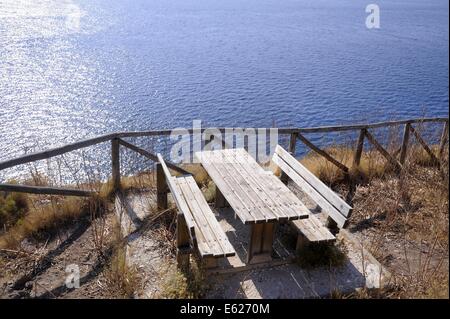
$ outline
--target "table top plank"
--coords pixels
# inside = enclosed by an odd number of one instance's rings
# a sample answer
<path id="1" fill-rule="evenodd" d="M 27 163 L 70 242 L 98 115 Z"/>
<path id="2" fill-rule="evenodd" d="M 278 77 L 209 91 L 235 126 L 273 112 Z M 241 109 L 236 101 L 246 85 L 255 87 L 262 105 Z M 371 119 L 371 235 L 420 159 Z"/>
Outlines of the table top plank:
<path id="1" fill-rule="evenodd" d="M 220 190 L 228 202 L 233 208 L 244 224 L 257 222 L 257 218 L 250 213 L 251 209 L 246 207 L 240 195 L 231 187 L 227 183 L 219 170 L 218 170 L 207 160 L 207 156 L 203 156 L 202 164 L 216 185 Z"/>
<path id="2" fill-rule="evenodd" d="M 303 203 L 275 176 L 267 172 L 256 162 L 254 158 L 243 149 L 228 149 L 221 150 L 197 152 L 196 155 L 212 179 L 243 222 L 249 221 L 249 215 L 253 218 L 251 222 L 264 222 L 290 219 L 291 220 L 305 218 L 309 217 L 309 211 Z"/>
<path id="3" fill-rule="evenodd" d="M 232 166 L 234 170 L 238 172 L 247 182 L 253 190 L 254 194 L 258 197 L 260 203 L 265 204 L 269 208 L 276 220 L 286 220 L 289 218 L 282 209 L 280 204 L 275 201 L 273 197 L 270 197 L 270 194 L 267 194 L 265 190 L 268 185 L 262 185 L 258 178 L 261 174 L 251 174 L 255 172 L 248 172 L 248 165 L 245 165 L 235 158 L 231 154 L 227 154 L 226 161 L 229 161 L 233 164 L 227 164 Z M 270 219 L 274 219 L 273 217 L 269 218 Z"/>
<path id="4" fill-rule="evenodd" d="M 300 214 L 300 218 L 306 218 L 310 211 L 293 192 L 289 190 L 273 173 L 266 171 L 243 149 L 236 149 L 234 150 L 225 150 L 224 152 L 233 154 L 238 154 L 239 157 L 245 158 L 245 161 L 240 161 L 243 168 L 248 171 L 248 176 L 256 180 L 259 186 L 264 190 L 265 190 L 269 198 L 274 202 L 277 207 L 283 211 L 287 219 L 298 219 Z"/>

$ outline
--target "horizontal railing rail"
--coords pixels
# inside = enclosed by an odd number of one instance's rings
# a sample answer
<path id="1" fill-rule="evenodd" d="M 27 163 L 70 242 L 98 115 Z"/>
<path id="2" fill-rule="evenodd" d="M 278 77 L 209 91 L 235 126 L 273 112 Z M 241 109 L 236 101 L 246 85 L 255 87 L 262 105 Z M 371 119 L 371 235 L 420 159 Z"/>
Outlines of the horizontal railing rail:
<path id="1" fill-rule="evenodd" d="M 312 133 L 326 133 L 350 131 L 360 131 L 353 160 L 354 165 L 359 165 L 365 138 L 390 162 L 400 169 L 404 163 L 411 133 L 430 156 L 438 165 L 441 160 L 444 148 L 448 141 L 448 118 L 440 117 L 428 118 L 411 119 L 364 124 L 329 126 L 302 128 L 276 128 L 279 135 L 290 135 L 288 151 L 295 154 L 296 144 L 298 140 L 318 154 L 322 156 L 346 173 L 348 174 L 349 168 L 315 145 L 303 135 Z M 0 161 L 0 171 L 16 166 L 50 158 L 70 152 L 107 142 L 111 143 L 112 178 L 114 189 L 118 189 L 120 184 L 120 158 L 119 147 L 122 146 L 132 150 L 149 159 L 157 161 L 156 155 L 124 140 L 124 138 L 178 135 L 202 133 L 212 128 L 201 128 L 197 130 L 191 129 L 157 130 L 125 132 L 116 132 L 87 139 L 42 151 L 24 155 L 11 159 Z M 392 155 L 381 145 L 369 131 L 374 129 L 405 125 L 401 148 Z M 42 194 L 76 196 L 90 196 L 95 192 L 51 187 L 26 186 L 7 184 L 0 184 L 0 191 L 9 191 Z M 444 123 L 437 156 L 433 153 L 413 125 L 423 123 Z M 189 173 L 174 163 L 168 162 L 168 167 L 182 174 Z M 237 129 L 230 126 L 230 128 L 214 128 L 214 131 L 223 134 L 227 131 Z M 256 130 L 260 128 L 237 128 L 247 130 Z M 395 158 L 400 153 L 399 161 Z M 271 128 L 262 128 L 267 130 Z"/>

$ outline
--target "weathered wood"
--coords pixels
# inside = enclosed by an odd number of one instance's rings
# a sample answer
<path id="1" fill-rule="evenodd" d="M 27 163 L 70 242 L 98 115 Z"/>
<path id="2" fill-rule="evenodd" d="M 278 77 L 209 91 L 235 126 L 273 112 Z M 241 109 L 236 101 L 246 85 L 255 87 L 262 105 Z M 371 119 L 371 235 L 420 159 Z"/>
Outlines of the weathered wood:
<path id="1" fill-rule="evenodd" d="M 364 143 L 365 131 L 364 130 L 360 130 L 360 132 L 356 146 L 356 150 L 354 155 L 353 164 L 356 167 L 360 165 L 360 162 L 363 150 Z"/>
<path id="2" fill-rule="evenodd" d="M 439 160 L 442 161 L 443 159 L 443 158 L 445 147 L 448 141 L 449 131 L 449 125 L 448 121 L 446 122 L 445 122 L 441 138 L 440 142 L 439 151 Z"/>
<path id="3" fill-rule="evenodd" d="M 299 241 L 303 247 L 307 243 L 317 243 L 334 242 L 336 241 L 336 237 L 321 223 L 319 219 L 312 214 L 311 213 L 308 219 L 294 221 L 290 223 L 295 227 L 295 229 L 301 233 L 297 246 L 299 246 Z"/>
<path id="4" fill-rule="evenodd" d="M 211 151 L 200 152 L 195 154 L 200 160 L 206 170 L 232 207 L 241 220 L 245 223 L 265 223 L 265 222 L 305 218 L 308 214 L 307 210 L 298 198 L 272 174 L 268 174 L 255 160 L 255 159 L 242 149 L 232 149 L 234 150 Z"/>
<path id="5" fill-rule="evenodd" d="M 403 125 L 407 123 L 417 123 L 436 122 L 436 123 L 448 121 L 448 118 L 440 117 L 433 118 L 425 118 L 411 119 L 392 121 L 382 122 L 367 124 L 341 125 L 304 128 L 277 128 L 279 134 L 285 134 L 289 135 L 293 133 L 321 133 L 347 131 L 365 129 L 374 129 L 376 128 Z M 174 130 L 160 130 L 146 131 L 124 132 L 119 132 L 114 134 L 113 137 L 123 138 L 128 137 L 164 136 L 173 135 L 192 134 L 194 129 L 176 129 Z M 225 133 L 225 130 L 230 130 L 230 128 L 218 128 L 215 130 Z M 202 128 L 198 131 L 202 133 L 209 128 Z M 248 128 L 251 129 L 257 130 L 257 128 Z"/>
<path id="6" fill-rule="evenodd" d="M 288 151 L 289 153 L 295 157 L 296 145 L 298 134 L 299 133 L 291 133 L 290 136 Z M 280 180 L 285 184 L 287 184 L 289 180 L 289 178 L 287 174 L 283 171 L 281 173 Z"/>
<path id="7" fill-rule="evenodd" d="M 296 148 L 297 136 L 298 138 L 298 133 L 291 133 L 290 137 L 289 146 L 288 150 L 291 155 L 295 156 Z"/>
<path id="8" fill-rule="evenodd" d="M 134 145 L 125 141 L 121 139 L 118 139 L 120 144 L 144 156 L 154 161 L 158 161 L 157 155 L 154 154 Z M 190 174 L 189 172 L 169 161 L 165 161 L 166 164 L 169 168 L 182 174 Z"/>
<path id="9" fill-rule="evenodd" d="M 186 223 L 190 232 L 193 241 L 195 241 L 195 222 L 193 217 L 189 210 L 179 189 L 177 184 L 175 182 L 174 178 L 170 175 L 170 171 L 166 165 L 164 160 L 159 152 L 157 155 L 159 163 L 160 163 L 166 176 L 166 181 L 171 193 L 174 200 L 176 204 L 180 211 L 184 214 Z"/>
<path id="10" fill-rule="evenodd" d="M 112 139 L 111 142 L 111 154 L 112 176 L 112 183 L 114 192 L 120 189 L 120 159 L 119 140 L 117 139 Z"/>
<path id="11" fill-rule="evenodd" d="M 278 155 L 274 155 L 273 160 L 281 169 L 287 173 L 294 183 L 298 185 L 302 190 L 304 192 L 320 206 L 329 215 L 333 217 L 337 222 L 340 227 L 344 226 L 346 222 L 345 216 L 333 205 L 317 190 L 308 183 L 297 173 L 285 162 L 278 157 Z"/>
<path id="12" fill-rule="evenodd" d="M 218 259 L 213 257 L 205 257 L 207 258 L 203 258 L 202 263 L 203 268 L 206 270 L 214 269 L 218 267 Z"/>
<path id="13" fill-rule="evenodd" d="M 283 161 L 296 173 L 308 184 L 330 203 L 345 217 L 348 217 L 351 212 L 352 207 L 345 202 L 345 201 L 305 167 L 298 161 L 283 149 L 281 146 L 277 145 L 275 153 L 279 158 Z"/>
<path id="14" fill-rule="evenodd" d="M 420 135 L 415 128 L 411 126 L 410 129 L 413 134 L 415 137 L 415 138 L 421 145 L 429 155 L 432 160 L 434 164 L 439 164 L 439 160 Z"/>
<path id="15" fill-rule="evenodd" d="M 174 130 L 160 130 L 146 131 L 124 132 L 120 132 L 108 134 L 93 138 L 87 139 L 73 143 L 43 151 L 17 157 L 12 159 L 6 160 L 0 162 L 0 170 L 40 160 L 47 159 L 73 151 L 108 141 L 114 138 L 139 137 L 160 136 L 165 136 L 181 134 L 192 134 L 193 130 L 176 129 Z M 278 134 L 307 133 L 319 133 L 334 132 L 375 128 L 394 126 L 410 123 L 424 123 L 429 122 L 444 123 L 448 123 L 448 118 L 423 118 L 421 119 L 414 119 L 366 124 L 350 125 L 332 126 L 305 128 L 278 128 Z M 217 130 L 223 133 L 231 128 L 218 128 Z M 200 132 L 204 132 L 207 128 L 202 128 Z"/>
<path id="16" fill-rule="evenodd" d="M 34 153 L 25 155 L 8 160 L 0 162 L 0 170 L 1 170 L 19 165 L 28 163 L 40 160 L 47 159 L 73 151 L 108 141 L 115 137 L 115 134 L 108 134 L 97 137 L 80 141 L 44 151 Z"/>
<path id="17" fill-rule="evenodd" d="M 10 192 L 27 193 L 33 194 L 54 195 L 73 196 L 84 197 L 88 197 L 97 194 L 96 192 L 92 191 L 73 189 L 42 186 L 30 186 L 26 185 L 6 184 L 0 184 L 0 191 Z"/>
<path id="18" fill-rule="evenodd" d="M 274 223 L 263 223 L 259 224 L 251 224 L 250 238 L 247 256 L 247 263 L 252 264 L 266 262 L 270 261 L 273 248 L 273 239 L 274 235 L 275 227 Z"/>
<path id="19" fill-rule="evenodd" d="M 209 161 L 207 154 L 200 154 L 196 153 L 196 155 L 201 161 L 203 166 L 216 185 L 220 190 L 228 202 L 232 207 L 235 212 L 244 224 L 252 223 L 256 223 L 256 218 L 250 212 L 250 208 L 246 206 L 245 202 L 242 199 L 242 194 L 240 194 L 232 187 L 227 183 L 224 178 L 223 173 L 216 169 L 216 167 L 211 163 Z"/>
<path id="20" fill-rule="evenodd" d="M 225 198 L 218 187 L 216 185 L 215 188 L 215 207 L 218 208 L 222 208 L 226 206 L 226 202 Z"/>
<path id="21" fill-rule="evenodd" d="M 405 124 L 402 143 L 400 154 L 400 164 L 404 164 L 406 159 L 408 144 L 409 146 L 409 140 L 411 124 L 410 123 L 406 123 L 408 124 Z"/>
<path id="22" fill-rule="evenodd" d="M 329 161 L 342 170 L 347 173 L 349 170 L 347 167 L 335 159 L 330 155 L 316 146 L 307 139 L 301 134 L 298 134 L 298 138 L 306 145 L 314 151 L 320 155 L 324 157 Z"/>
<path id="23" fill-rule="evenodd" d="M 206 221 L 208 226 L 212 231 L 214 235 L 215 239 L 218 244 L 220 248 L 220 253 L 214 256 L 217 257 L 229 257 L 235 255 L 235 251 L 228 239 L 225 233 L 222 229 L 214 214 L 205 199 L 201 191 L 198 187 L 193 177 L 188 175 L 185 180 L 189 187 L 192 194 L 200 209 L 198 213 L 202 214 Z M 194 213 L 195 216 L 197 213 Z"/>
<path id="24" fill-rule="evenodd" d="M 166 209 L 168 206 L 168 186 L 166 180 L 166 179 L 163 168 L 160 162 L 156 164 L 157 187 L 157 205 L 158 209 Z"/>
<path id="25" fill-rule="evenodd" d="M 198 244 L 202 243 L 204 245 L 203 247 L 199 245 L 199 250 L 202 257 L 211 256 L 218 256 L 222 254 L 221 248 L 217 240 L 216 241 L 215 231 L 209 223 L 202 211 L 199 205 L 195 199 L 191 191 L 184 178 L 176 178 L 176 182 L 177 182 L 188 207 L 195 221 L 196 227 L 195 227 L 197 238 Z M 204 236 L 200 236 L 201 233 Z"/>
<path id="26" fill-rule="evenodd" d="M 300 128 L 295 131 L 302 133 L 320 133 L 335 132 L 355 130 L 368 129 L 372 129 L 384 127 L 388 127 L 402 125 L 409 123 L 413 124 L 414 123 L 437 122 L 443 122 L 448 121 L 448 118 L 425 118 L 421 119 L 413 119 L 383 122 L 367 124 L 345 125 L 335 126 L 331 126 L 308 128 Z M 287 132 L 283 134 L 288 134 L 293 132 Z M 282 134 L 279 130 L 279 134 Z"/>
<path id="27" fill-rule="evenodd" d="M 189 232 L 184 215 L 181 212 L 177 214 L 176 234 L 177 254 L 177 265 L 180 270 L 184 272 L 188 272 L 189 268 L 189 260 L 190 258 L 188 253 L 186 253 L 190 247 L 190 237 Z"/>
<path id="28" fill-rule="evenodd" d="M 202 258 L 207 257 L 226 257 L 235 255 L 235 251 L 221 227 L 192 176 L 184 176 L 175 178 L 176 182 L 178 185 L 195 221 L 195 229 L 197 237 L 198 250 Z"/>
<path id="29" fill-rule="evenodd" d="M 390 155 L 388 151 L 384 149 L 380 143 L 375 139 L 373 135 L 366 130 L 365 131 L 365 135 L 369 141 L 392 165 L 394 165 L 397 170 L 401 169 L 402 165 L 394 158 Z"/>
<path id="30" fill-rule="evenodd" d="M 301 255 L 301 253 L 307 249 L 310 243 L 310 242 L 302 232 L 300 232 L 297 237 L 296 248 L 296 250 L 297 254 Z"/>

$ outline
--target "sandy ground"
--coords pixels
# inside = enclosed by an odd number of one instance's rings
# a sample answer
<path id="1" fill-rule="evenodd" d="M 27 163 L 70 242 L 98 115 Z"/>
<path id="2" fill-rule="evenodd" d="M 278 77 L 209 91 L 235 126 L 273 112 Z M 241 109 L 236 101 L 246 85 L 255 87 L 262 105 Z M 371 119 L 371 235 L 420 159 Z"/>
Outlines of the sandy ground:
<path id="1" fill-rule="evenodd" d="M 366 252 L 363 253 L 360 246 L 349 238 L 350 234 L 346 232 L 346 236 L 341 235 L 338 237 L 347 254 L 347 260 L 343 266 L 337 268 L 323 267 L 316 269 L 305 270 L 293 262 L 278 266 L 265 265 L 261 268 L 253 269 L 230 274 L 216 274 L 207 277 L 209 289 L 205 298 L 312 298 L 325 297 L 336 291 L 343 293 L 348 293 L 365 286 L 374 287 L 379 286 L 385 274 L 378 263 Z M 159 274 L 164 273 L 164 267 L 167 267 L 168 260 L 158 241 L 153 239 L 151 230 L 147 229 L 142 231 L 130 232 L 128 246 L 128 259 L 130 264 L 137 268 L 142 275 L 143 281 L 143 290 L 135 297 L 144 298 L 149 298 L 157 296 L 160 281 Z M 237 253 L 236 256 L 220 260 L 219 269 L 226 269 L 233 265 L 244 266 L 249 236 L 249 227 L 241 223 L 235 216 L 231 208 L 217 210 L 213 209 L 217 218 Z M 126 200 L 129 204 L 126 211 L 122 213 L 123 229 L 133 230 L 135 226 L 144 221 L 150 215 L 148 207 L 148 199 L 150 195 L 142 194 L 129 196 Z M 287 231 L 288 224 L 278 226 L 274 248 L 274 263 L 286 260 L 294 256 L 294 246 L 287 243 L 284 235 Z"/>

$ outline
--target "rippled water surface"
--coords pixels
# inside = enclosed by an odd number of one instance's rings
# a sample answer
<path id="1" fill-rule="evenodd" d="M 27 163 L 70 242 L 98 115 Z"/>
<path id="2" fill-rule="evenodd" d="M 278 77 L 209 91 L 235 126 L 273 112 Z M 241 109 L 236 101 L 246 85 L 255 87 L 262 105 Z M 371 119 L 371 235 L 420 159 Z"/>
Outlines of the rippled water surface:
<path id="1" fill-rule="evenodd" d="M 367 29 L 365 25 L 367 1 L 345 0 L 338 1 L 248 0 L 0 0 L 0 159 L 7 159 L 31 149 L 42 148 L 117 130 L 138 130 L 190 126 L 193 119 L 202 119 L 204 124 L 225 126 L 310 126 L 375 121 L 396 118 L 448 115 L 448 0 L 421 1 L 417 0 L 377 1 L 381 11 L 381 29 Z"/>

